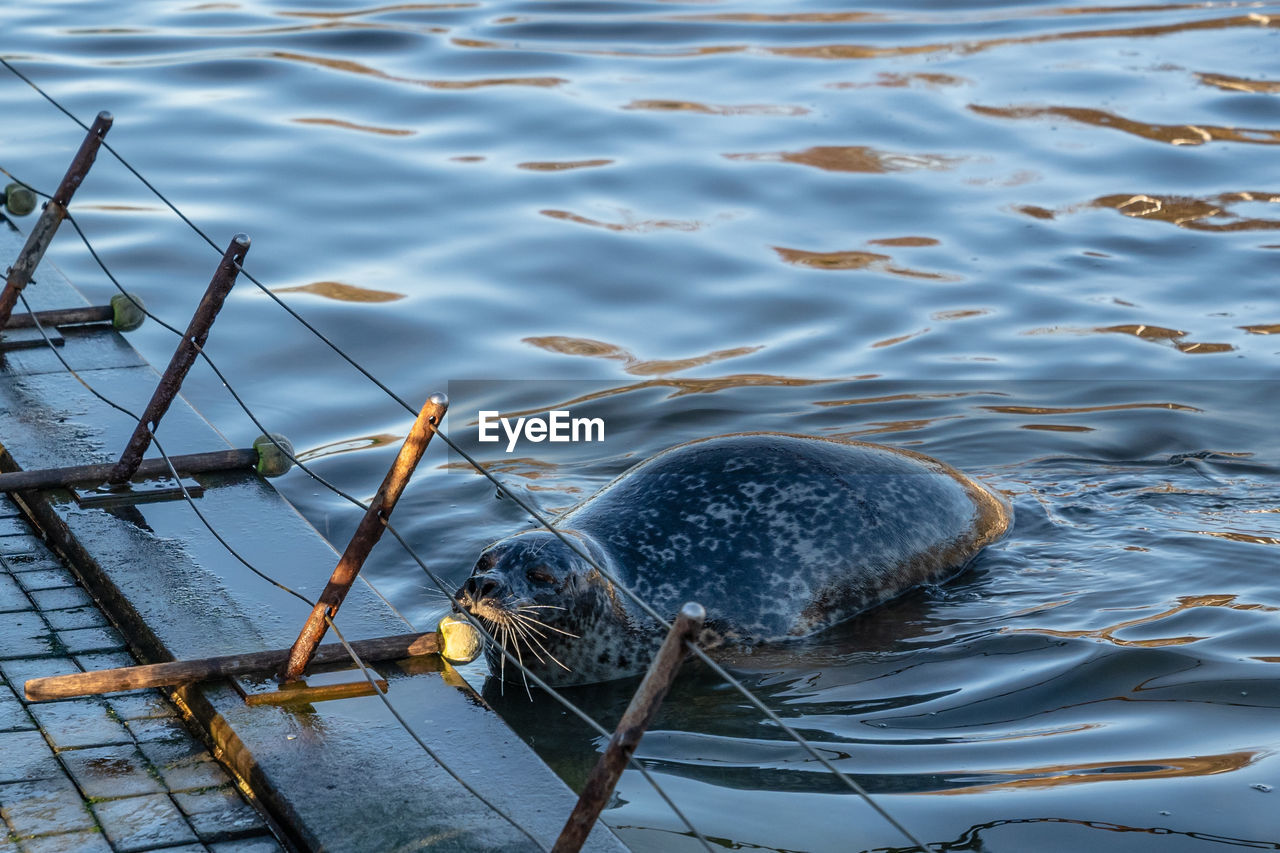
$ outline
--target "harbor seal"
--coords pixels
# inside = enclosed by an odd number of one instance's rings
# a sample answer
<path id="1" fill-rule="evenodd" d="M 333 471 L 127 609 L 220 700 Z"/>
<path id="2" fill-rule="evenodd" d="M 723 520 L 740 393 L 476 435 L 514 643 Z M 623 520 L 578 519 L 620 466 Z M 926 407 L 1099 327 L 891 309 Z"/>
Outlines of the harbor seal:
<path id="1" fill-rule="evenodd" d="M 613 581 L 625 585 L 667 618 L 688 600 L 704 604 L 709 618 L 700 640 L 704 647 L 772 643 L 808 636 L 924 583 L 940 582 L 963 568 L 984 547 L 1002 537 L 1012 522 L 1009 505 L 992 490 L 945 464 L 919 453 L 866 443 L 778 433 L 744 433 L 697 440 L 673 447 L 635 466 L 550 523 L 604 571 L 604 575 L 546 527 L 517 533 L 487 547 L 457 594 L 457 601 L 533 672 L 553 686 L 606 681 L 644 672 L 665 634 Z M 520 674 L 495 647 L 485 650 L 491 673 L 518 682 Z"/>

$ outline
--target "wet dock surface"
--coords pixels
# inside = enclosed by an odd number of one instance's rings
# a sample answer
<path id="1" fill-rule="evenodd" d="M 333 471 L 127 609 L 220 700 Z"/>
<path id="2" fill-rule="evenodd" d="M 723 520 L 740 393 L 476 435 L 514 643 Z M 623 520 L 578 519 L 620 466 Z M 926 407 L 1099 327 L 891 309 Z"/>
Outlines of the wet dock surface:
<path id="1" fill-rule="evenodd" d="M 32 529 L 11 500 L 0 500 L 0 673 L 0 814 L 3 818 L 0 853 L 62 851 L 137 853 L 155 850 L 260 853 L 281 850 L 262 817 L 243 797 L 232 778 L 182 722 L 178 709 L 157 690 L 128 691 L 99 697 L 27 703 L 22 684 L 31 678 L 134 664 L 122 637 L 84 589 Z"/>

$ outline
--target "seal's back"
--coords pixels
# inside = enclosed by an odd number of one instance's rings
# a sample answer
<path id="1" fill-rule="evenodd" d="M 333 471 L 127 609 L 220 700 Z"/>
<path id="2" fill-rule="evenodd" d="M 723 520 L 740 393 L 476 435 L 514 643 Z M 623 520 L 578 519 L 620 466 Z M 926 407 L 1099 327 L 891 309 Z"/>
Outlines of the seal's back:
<path id="1" fill-rule="evenodd" d="M 920 454 L 871 444 L 774 433 L 749 433 L 701 440 L 674 447 L 632 468 L 556 522 L 557 528 L 582 530 L 608 549 L 622 581 L 659 611 L 673 613 L 686 600 L 699 600 L 727 638 L 767 641 L 811 634 L 923 583 L 940 581 L 964 566 L 983 547 L 1007 532 L 1011 516 L 1006 502 L 985 487 L 947 465 Z"/>

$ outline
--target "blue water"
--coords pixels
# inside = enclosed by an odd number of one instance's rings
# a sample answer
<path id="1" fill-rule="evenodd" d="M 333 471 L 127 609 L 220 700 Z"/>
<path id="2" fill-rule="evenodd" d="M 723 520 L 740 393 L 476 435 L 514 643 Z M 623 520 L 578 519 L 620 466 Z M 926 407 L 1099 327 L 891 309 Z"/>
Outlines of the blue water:
<path id="1" fill-rule="evenodd" d="M 633 463 L 686 438 L 755 428 L 863 438 L 934 454 L 1006 491 L 1016 507 L 1016 531 L 953 584 L 909 596 L 846 625 L 802 654 L 734 662 L 742 677 L 917 834 L 950 850 L 1204 851 L 1277 841 L 1277 609 L 1280 605 L 1276 262 L 1280 243 L 1280 4 L 1264 2 L 1060 5 L 1028 2 L 860 4 L 717 2 L 470 2 L 439 4 L 84 2 L 7 4 L 0 50 L 81 117 L 114 112 L 110 141 L 220 243 L 239 230 L 253 237 L 247 268 L 413 405 L 461 380 L 497 380 L 485 401 L 502 410 L 546 408 L 591 393 L 575 410 L 607 420 L 608 443 L 486 451 L 485 461 L 546 510 L 568 507 Z M 638 753 L 704 833 L 730 848 L 859 851 L 907 844 L 726 688 L 691 668 Z M 254 410 L 306 452 L 322 475 L 366 498 L 376 489 L 410 416 L 244 281 L 215 326 L 208 350 Z M 172 323 L 186 322 L 217 256 L 105 154 L 77 195 L 72 210 L 119 278 Z M 397 524 L 451 581 L 461 581 L 482 546 L 526 524 L 520 510 L 435 447 L 397 512 Z M 46 191 L 56 184 L 82 133 L 20 81 L 0 73 L 0 166 Z M 485 695 L 570 783 L 579 784 L 600 744 L 548 702 L 487 685 Z M 640 777 L 628 772 L 605 818 L 635 850 L 698 849 Z M 366 571 L 415 622 L 429 626 L 444 608 L 410 559 L 384 544 Z M 279 488 L 333 541 L 343 543 L 358 519 L 350 506 L 294 473 Z M 203 367 L 189 378 L 186 395 L 238 447 L 258 433 Z M 112 290 L 68 230 L 51 256 L 96 301 Z M 172 336 L 150 323 L 130 337 L 154 364 L 167 361 Z M 618 689 L 590 688 L 575 697 L 606 719 L 627 701 Z M 461 434 L 476 417 L 460 398 L 449 422 Z"/>

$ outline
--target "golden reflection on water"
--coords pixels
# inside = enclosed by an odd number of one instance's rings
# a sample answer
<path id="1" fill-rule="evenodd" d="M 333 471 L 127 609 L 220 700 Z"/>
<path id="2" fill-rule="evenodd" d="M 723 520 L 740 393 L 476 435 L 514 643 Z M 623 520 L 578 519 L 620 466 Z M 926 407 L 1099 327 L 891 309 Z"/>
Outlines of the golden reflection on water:
<path id="1" fill-rule="evenodd" d="M 888 46 L 837 44 L 797 47 L 764 47 L 765 52 L 780 56 L 835 60 L 853 60 L 908 56 L 932 53 L 973 54 L 1000 47 L 1089 39 L 1114 38 L 1151 38 L 1186 32 L 1244 27 L 1280 27 L 1280 19 L 1255 13 L 1245 15 L 1156 26 L 1090 30 L 1019 37 L 1011 37 L 982 40 L 966 40 L 918 45 Z"/>
<path id="2" fill-rule="evenodd" d="M 1223 141 L 1270 145 L 1280 144 L 1280 130 L 1226 127 L 1210 125 L 1182 124 L 1160 124 L 1141 122 L 1098 109 L 1069 107 L 991 107 L 970 103 L 969 109 L 981 115 L 1009 119 L 1063 118 L 1094 126 L 1120 130 L 1145 139 L 1175 145 L 1199 145 L 1210 142 Z"/>
<path id="3" fill-rule="evenodd" d="M 937 281 L 960 281 L 959 277 L 952 275 L 919 270 L 893 264 L 891 255 L 861 251 L 817 252 L 774 246 L 774 250 L 785 262 L 793 265 L 829 271 L 872 270 L 900 276 Z"/>
<path id="4" fill-rule="evenodd" d="M 1204 84 L 1228 91 L 1236 91 L 1261 94 L 1280 94 L 1280 81 L 1258 80 L 1211 73 L 1196 73 L 1197 78 Z"/>
<path id="5" fill-rule="evenodd" d="M 554 87 L 569 82 L 563 78 L 551 77 L 506 77 L 465 80 L 438 80 L 392 75 L 367 65 L 349 60 L 284 51 L 269 51 L 262 55 L 270 58 L 323 67 L 329 70 L 372 77 L 391 82 L 420 86 L 433 89 L 462 90 L 494 86 L 515 86 Z"/>
<path id="6" fill-rule="evenodd" d="M 865 82 L 838 82 L 826 84 L 826 88 L 835 89 L 858 89 L 874 87 L 903 88 L 919 83 L 929 88 L 939 88 L 947 86 L 972 85 L 972 80 L 948 74 L 932 72 L 899 73 L 893 72 L 879 72 L 874 80 Z"/>
<path id="7" fill-rule="evenodd" d="M 622 108 L 629 110 L 643 110 L 667 112 L 683 112 L 724 116 L 762 115 L 767 116 L 802 116 L 811 112 L 807 107 L 791 105 L 755 104 L 729 105 L 705 104 L 700 102 L 671 100 L 641 99 L 632 101 Z"/>
<path id="8" fill-rule="evenodd" d="M 657 388 L 672 388 L 669 399 L 696 394 L 709 394 L 746 387 L 804 387 L 858 380 L 880 378 L 875 374 L 871 374 L 825 379 L 812 379 L 765 374 L 733 374 L 725 376 L 710 378 L 679 378 L 667 377 L 651 379 L 617 386 L 539 407 L 500 413 L 504 417 L 516 417 L 538 414 L 559 409 L 567 409 L 596 401 Z"/>
<path id="9" fill-rule="evenodd" d="M 950 321 L 975 317 L 988 315 L 992 312 L 987 309 L 952 309 L 933 312 L 930 316 L 934 321 Z"/>
<path id="10" fill-rule="evenodd" d="M 878 174 L 916 169 L 944 170 L 952 168 L 963 160 L 935 154 L 922 154 L 914 155 L 882 151 L 864 146 L 817 146 L 800 151 L 726 153 L 724 157 L 731 160 L 759 162 L 782 162 L 808 166 L 828 171 Z"/>
<path id="11" fill-rule="evenodd" d="M 974 396 L 989 396 L 989 392 L 981 391 L 964 391 L 957 392 L 901 393 L 897 394 L 868 397 L 834 400 L 814 401 L 814 405 L 824 407 L 831 407 L 872 404 L 880 404 L 890 402 L 953 399 Z"/>
<path id="12" fill-rule="evenodd" d="M 973 54 L 1000 47 L 1103 38 L 1127 39 L 1159 37 L 1178 33 L 1246 27 L 1280 27 L 1280 19 L 1257 13 L 1215 19 L 1188 21 L 1165 25 L 1091 30 L 982 40 L 972 39 L 916 45 L 885 46 L 862 44 L 836 44 L 781 47 L 773 45 L 743 44 L 702 45 L 674 48 L 641 48 L 581 49 L 562 44 L 556 46 L 557 53 L 654 59 L 688 57 L 747 52 L 791 58 L 835 60 L 857 60 L 911 56 L 934 53 Z M 546 51 L 546 43 L 537 41 L 454 38 L 451 43 L 459 47 L 489 50 L 516 51 Z M 1140 9 L 1166 12 L 1188 7 L 1172 6 L 1156 6 Z M 1078 11 L 1062 10 L 1058 14 L 1093 14 L 1094 9 Z M 516 23 L 527 19 L 517 17 L 501 19 L 500 23 Z M 938 23 L 957 23 L 954 17 L 938 18 Z M 761 23 L 779 23 L 768 16 L 759 16 Z M 1193 6 L 1189 8 L 1218 8 L 1217 3 L 1210 6 Z M 837 14 L 860 15 L 871 13 L 833 13 Z"/>
<path id="13" fill-rule="evenodd" d="M 869 422 L 866 428 L 848 431 L 830 433 L 833 438 L 858 438 L 872 435 L 916 431 L 925 429 L 937 423 L 945 421 L 962 419 L 964 415 L 946 415 L 932 418 L 907 419 L 892 421 L 875 421 Z"/>
<path id="14" fill-rule="evenodd" d="M 415 130 L 380 127 L 369 125 L 364 125 L 338 119 L 314 117 L 293 118 L 292 120 L 295 124 L 329 126 L 388 136 L 409 136 L 417 134 Z"/>
<path id="15" fill-rule="evenodd" d="M 873 349 L 889 347 L 926 334 L 932 330 L 928 326 L 920 330 L 902 335 L 880 340 L 873 343 L 869 347 Z"/>
<path id="16" fill-rule="evenodd" d="M 578 224 L 601 228 L 616 232 L 649 233 L 654 231 L 667 230 L 690 232 L 703 228 L 707 223 L 697 220 L 672 220 L 668 219 L 658 220 L 638 220 L 632 219 L 629 211 L 622 211 L 626 219 L 622 222 L 608 222 L 573 213 L 569 211 L 553 209 L 544 209 L 539 211 L 541 215 Z"/>
<path id="17" fill-rule="evenodd" d="M 1041 627 L 1029 628 L 1002 628 L 1000 633 L 1019 634 L 1030 634 L 1063 638 L 1085 638 L 1103 641 L 1116 646 L 1152 648 L 1185 645 L 1209 638 L 1189 635 L 1138 640 L 1127 640 L 1116 637 L 1114 633 L 1133 627 L 1153 624 L 1167 618 L 1198 607 L 1224 607 L 1232 610 L 1277 612 L 1280 608 L 1262 604 L 1236 603 L 1237 596 L 1224 594 L 1194 596 L 1180 596 L 1176 599 L 1178 604 L 1161 612 L 1119 622 L 1106 628 L 1087 630 L 1058 630 Z"/>
<path id="18" fill-rule="evenodd" d="M 1280 545 L 1280 537 L 1232 531 L 1215 531 L 1197 530 L 1192 532 L 1202 535 L 1250 544 L 1273 545 Z"/>
<path id="19" fill-rule="evenodd" d="M 673 20 L 705 22 L 762 23 L 768 24 L 787 23 L 814 23 L 885 22 L 893 20 L 890 16 L 878 13 L 862 12 L 838 12 L 824 13 L 811 12 L 807 13 L 723 13 L 676 16 Z"/>
<path id="20" fill-rule="evenodd" d="M 751 354 L 763 349 L 762 345 L 742 347 L 720 350 L 698 356 L 682 359 L 660 360 L 641 360 L 625 349 L 603 342 L 589 339 L 560 336 L 526 337 L 522 341 L 547 351 L 567 355 L 594 357 L 623 361 L 625 372 L 635 375 L 650 376 L 678 372 L 696 367 Z"/>
<path id="21" fill-rule="evenodd" d="M 398 12 L 456 10 L 461 9 L 478 8 L 479 3 L 415 3 L 390 5 L 343 11 L 295 10 L 278 11 L 274 14 L 286 17 L 341 19 Z"/>
<path id="22" fill-rule="evenodd" d="M 593 159 L 591 160 L 567 161 L 528 161 L 517 164 L 517 168 L 533 171 L 564 171 L 585 168 L 601 167 L 615 163 L 610 159 Z"/>
<path id="23" fill-rule="evenodd" d="M 511 474 L 526 479 L 533 480 L 556 475 L 560 466 L 550 462 L 530 457 L 505 457 L 488 461 L 478 460 L 482 468 L 494 474 Z M 438 466 L 444 470 L 463 471 L 481 476 L 468 462 L 458 461 Z M 577 491 L 576 487 L 563 486 L 563 491 Z M 479 422 L 472 420 L 469 425 L 474 425 Z M 534 489 L 532 485 L 526 484 L 526 488 Z"/>
<path id="24" fill-rule="evenodd" d="M 1127 334 L 1147 340 L 1172 340 L 1187 336 L 1188 332 L 1154 325 L 1142 324 L 1122 324 L 1105 327 L 1097 327 L 1093 331 L 1100 333 L 1110 333 Z"/>
<path id="25" fill-rule="evenodd" d="M 1026 335 L 1067 334 L 1083 335 L 1096 334 L 1125 334 L 1156 343 L 1170 343 L 1181 352 L 1188 354 L 1211 354 L 1229 352 L 1237 349 L 1234 345 L 1225 343 L 1196 342 L 1181 340 L 1190 332 L 1149 324 L 1120 324 L 1111 326 L 1090 328 L 1070 327 L 1054 327 L 1030 329 L 1020 333 Z"/>
<path id="26" fill-rule="evenodd" d="M 980 785 L 948 789 L 937 792 L 946 795 L 960 795 L 1012 789 L 1056 787 L 1064 785 L 1204 776 L 1233 772 L 1249 766 L 1269 753 L 1243 750 L 1228 753 L 1179 757 L 1156 758 L 1049 765 L 1019 769 L 1006 769 L 991 772 L 1018 777 Z"/>
<path id="27" fill-rule="evenodd" d="M 305 293 L 337 301 L 352 303 L 378 303 L 395 301 L 405 298 L 405 294 L 366 288 L 335 281 L 321 281 L 298 286 L 272 288 L 272 293 Z"/>
<path id="28" fill-rule="evenodd" d="M 1280 334 L 1280 324 L 1257 324 L 1237 327 L 1251 334 L 1265 335 L 1276 334 Z"/>
<path id="29" fill-rule="evenodd" d="M 1071 414 L 1148 409 L 1158 409 L 1198 413 L 1204 410 L 1192 406 L 1169 402 L 1136 403 L 1073 407 L 1006 406 L 983 405 L 978 408 L 997 413 L 1006 414 L 1034 415 L 1057 414 Z"/>
<path id="30" fill-rule="evenodd" d="M 329 456 L 352 452 L 372 449 L 395 444 L 403 440 L 403 436 L 385 433 L 351 438 L 324 444 L 317 447 L 297 453 L 296 458 L 303 463 Z"/>
<path id="31" fill-rule="evenodd" d="M 1119 194 L 1099 197 L 1085 207 L 1113 209 L 1129 217 L 1155 220 L 1194 230 L 1218 232 L 1269 230 L 1280 230 L 1280 219 L 1246 218 L 1232 212 L 1230 208 L 1235 204 L 1256 202 L 1280 204 L 1280 194 L 1260 191 L 1237 191 L 1202 197 L 1139 194 L 1135 195 Z"/>

